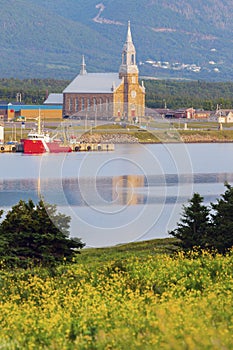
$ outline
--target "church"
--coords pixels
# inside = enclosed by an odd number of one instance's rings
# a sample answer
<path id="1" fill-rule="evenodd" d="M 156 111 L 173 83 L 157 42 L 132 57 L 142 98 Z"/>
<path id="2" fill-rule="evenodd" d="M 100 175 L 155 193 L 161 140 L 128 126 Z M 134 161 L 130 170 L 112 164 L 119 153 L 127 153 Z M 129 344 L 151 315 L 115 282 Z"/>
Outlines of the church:
<path id="1" fill-rule="evenodd" d="M 144 116 L 145 112 L 145 87 L 139 83 L 138 78 L 139 71 L 136 62 L 136 52 L 131 33 L 130 22 L 128 22 L 128 27 L 126 40 L 123 46 L 121 62 L 118 73 L 89 73 L 86 67 L 84 56 L 83 55 L 80 73 L 63 91 L 63 116 L 76 116 L 92 118 L 105 117 L 109 119 L 114 118 L 120 118 L 125 120 L 132 121 Z"/>

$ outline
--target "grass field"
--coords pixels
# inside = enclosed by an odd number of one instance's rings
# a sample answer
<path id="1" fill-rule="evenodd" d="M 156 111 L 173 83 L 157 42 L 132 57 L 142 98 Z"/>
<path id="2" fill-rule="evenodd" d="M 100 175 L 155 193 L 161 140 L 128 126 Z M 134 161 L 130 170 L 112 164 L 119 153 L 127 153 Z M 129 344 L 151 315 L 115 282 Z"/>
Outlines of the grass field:
<path id="1" fill-rule="evenodd" d="M 140 349 L 207 350 L 232 349 L 233 315 L 232 305 L 233 301 L 233 254 L 213 256 L 203 252 L 200 256 L 194 253 L 187 258 L 181 253 L 172 255 L 176 241 L 172 239 L 164 239 L 100 249 L 84 249 L 73 265 L 67 264 L 51 269 L 34 268 L 26 270 L 7 270 L 2 267 L 0 271 L 0 349 L 122 349 Z"/>

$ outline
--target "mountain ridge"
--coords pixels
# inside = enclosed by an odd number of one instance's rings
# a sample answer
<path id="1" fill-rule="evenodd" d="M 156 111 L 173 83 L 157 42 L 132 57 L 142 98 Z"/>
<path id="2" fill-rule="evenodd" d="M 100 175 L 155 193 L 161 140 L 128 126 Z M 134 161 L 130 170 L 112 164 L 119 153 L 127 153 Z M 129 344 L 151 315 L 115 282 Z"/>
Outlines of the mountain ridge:
<path id="1" fill-rule="evenodd" d="M 233 80 L 233 64 L 232 60 L 233 40 L 233 24 L 231 12 L 232 0 L 208 0 L 204 1 L 186 0 L 177 1 L 173 0 L 143 0 L 139 1 L 107 0 L 87 0 L 83 3 L 72 0 L 41 0 L 39 4 L 37 0 L 18 0 L 16 5 L 14 0 L 0 0 L 2 15 L 0 38 L 2 44 L 0 76 L 5 77 L 27 78 L 31 77 L 44 78 L 71 79 L 79 73 L 82 53 L 86 58 L 87 70 L 91 72 L 112 71 L 118 71 L 120 64 L 122 47 L 125 39 L 128 19 L 130 20 L 133 38 L 137 53 L 137 59 L 141 75 L 161 78 L 200 79 L 219 81 Z"/>

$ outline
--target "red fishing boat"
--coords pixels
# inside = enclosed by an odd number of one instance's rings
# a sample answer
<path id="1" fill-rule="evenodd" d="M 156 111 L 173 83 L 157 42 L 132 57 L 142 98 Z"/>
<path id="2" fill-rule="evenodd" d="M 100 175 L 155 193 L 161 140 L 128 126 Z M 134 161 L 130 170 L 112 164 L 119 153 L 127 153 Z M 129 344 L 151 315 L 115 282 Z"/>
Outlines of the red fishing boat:
<path id="1" fill-rule="evenodd" d="M 38 128 L 37 132 L 31 131 L 26 139 L 22 139 L 21 141 L 23 149 L 23 152 L 27 154 L 40 154 L 48 152 L 53 153 L 63 153 L 72 152 L 72 148 L 68 145 L 64 144 L 62 140 L 60 139 L 55 139 L 50 137 L 48 133 L 43 132 L 41 129 L 41 123 L 40 116 L 39 114 L 38 121 Z"/>

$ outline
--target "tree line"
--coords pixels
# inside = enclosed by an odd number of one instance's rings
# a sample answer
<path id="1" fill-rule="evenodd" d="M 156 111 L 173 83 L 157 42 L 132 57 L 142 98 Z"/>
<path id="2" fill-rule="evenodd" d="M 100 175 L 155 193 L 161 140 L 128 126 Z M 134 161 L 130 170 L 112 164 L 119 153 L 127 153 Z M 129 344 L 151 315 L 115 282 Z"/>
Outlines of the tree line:
<path id="1" fill-rule="evenodd" d="M 170 109 L 177 109 L 183 107 L 192 107 L 196 109 L 214 110 L 219 106 L 220 108 L 229 109 L 233 108 L 233 82 L 217 82 L 195 81 L 158 80 L 145 80 L 144 82 L 146 89 L 146 106 L 149 108 L 162 108 L 166 107 Z M 13 78 L 7 79 L 2 78 L 0 81 L 0 101 L 12 102 L 21 100 L 22 103 L 29 104 L 42 104 L 49 93 L 61 93 L 69 83 L 69 80 L 44 79 L 26 79 L 22 80 Z"/>
<path id="2" fill-rule="evenodd" d="M 233 82 L 217 82 L 195 81 L 186 81 L 164 80 L 145 80 L 144 84 L 146 88 L 146 105 L 150 108 L 162 108 L 177 109 L 183 107 L 192 107 L 196 109 L 212 110 L 216 110 L 217 106 L 223 109 L 229 109 L 233 108 Z"/>
<path id="3" fill-rule="evenodd" d="M 42 104 L 45 100 L 49 93 L 61 93 L 68 84 L 70 82 L 66 80 L 46 79 L 23 79 L 23 80 L 11 78 L 9 79 L 2 78 L 0 81 L 0 101 L 13 102 L 21 102 L 25 104 L 38 104 L 36 105 Z"/>

